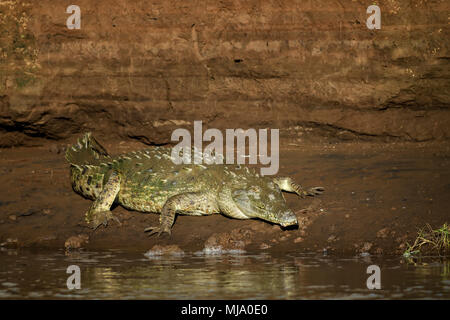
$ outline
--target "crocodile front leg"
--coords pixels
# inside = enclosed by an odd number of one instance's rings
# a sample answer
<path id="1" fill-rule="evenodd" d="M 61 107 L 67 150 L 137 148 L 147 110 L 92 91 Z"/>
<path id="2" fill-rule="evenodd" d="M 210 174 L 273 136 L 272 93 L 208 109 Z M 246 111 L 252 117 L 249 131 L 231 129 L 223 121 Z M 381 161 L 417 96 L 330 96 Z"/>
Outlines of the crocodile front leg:
<path id="1" fill-rule="evenodd" d="M 120 189 L 120 178 L 119 173 L 113 172 L 110 176 L 102 191 L 101 192 L 85 215 L 85 219 L 88 224 L 95 230 L 101 225 L 107 226 L 109 220 L 113 220 L 120 224 L 121 224 L 118 218 L 113 215 L 110 209 Z"/>
<path id="2" fill-rule="evenodd" d="M 310 196 L 314 196 L 319 195 L 323 193 L 324 189 L 323 187 L 313 187 L 306 189 L 295 183 L 293 181 L 290 177 L 278 177 L 273 179 L 273 182 L 277 184 L 282 191 L 291 192 L 295 193 L 301 197 Z"/>
<path id="3" fill-rule="evenodd" d="M 149 227 L 144 230 L 144 232 L 150 232 L 149 236 L 156 234 L 159 236 L 163 233 L 171 234 L 171 228 L 174 222 L 175 216 L 177 212 L 194 215 L 206 215 L 211 214 L 215 211 L 217 211 L 217 206 L 212 198 L 209 194 L 201 192 L 188 192 L 173 196 L 167 199 L 161 211 L 160 218 L 160 226 L 154 227 Z"/>

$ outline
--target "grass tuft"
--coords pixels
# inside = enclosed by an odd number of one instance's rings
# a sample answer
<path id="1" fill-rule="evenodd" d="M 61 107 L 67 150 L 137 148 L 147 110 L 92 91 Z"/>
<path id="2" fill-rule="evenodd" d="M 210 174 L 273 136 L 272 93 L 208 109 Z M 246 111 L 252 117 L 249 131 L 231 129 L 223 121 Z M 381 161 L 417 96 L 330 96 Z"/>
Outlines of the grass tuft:
<path id="1" fill-rule="evenodd" d="M 433 229 L 428 223 L 425 228 L 420 229 L 416 238 L 412 245 L 407 242 L 407 248 L 402 256 L 409 257 L 415 255 L 426 253 L 435 253 L 441 256 L 450 254 L 450 226 L 445 223 L 438 229 Z"/>

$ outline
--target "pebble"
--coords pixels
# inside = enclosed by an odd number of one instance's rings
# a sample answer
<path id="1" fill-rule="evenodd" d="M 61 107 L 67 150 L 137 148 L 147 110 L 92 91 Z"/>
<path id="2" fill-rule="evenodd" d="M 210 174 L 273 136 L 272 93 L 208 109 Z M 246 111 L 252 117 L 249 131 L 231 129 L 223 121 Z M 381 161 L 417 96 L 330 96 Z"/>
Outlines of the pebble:
<path id="1" fill-rule="evenodd" d="M 16 238 L 7 238 L 5 242 L 1 243 L 0 242 L 0 247 L 17 247 L 18 245 L 18 239 Z"/>
<path id="2" fill-rule="evenodd" d="M 176 245 L 169 245 L 165 246 L 159 245 L 155 245 L 148 251 L 144 254 L 144 255 L 148 257 L 159 256 L 165 255 L 180 256 L 184 255 L 184 251 L 181 249 Z"/>
<path id="3" fill-rule="evenodd" d="M 69 237 L 65 242 L 65 248 L 68 249 L 77 249 L 82 247 L 89 242 L 89 236 L 85 234 L 78 234 L 80 235 Z"/>
<path id="4" fill-rule="evenodd" d="M 9 215 L 9 217 L 8 218 L 12 221 L 16 221 L 17 220 L 17 216 L 15 215 Z"/>
<path id="5" fill-rule="evenodd" d="M 296 237 L 298 238 L 294 239 L 294 243 L 299 243 L 305 240 L 303 239 L 305 238 L 300 237 Z"/>
<path id="6" fill-rule="evenodd" d="M 373 244 L 369 242 L 365 242 L 362 248 L 361 247 L 361 251 L 364 252 L 362 253 L 370 251 L 371 247 L 372 249 Z"/>
<path id="7" fill-rule="evenodd" d="M 332 242 L 337 241 L 337 237 L 334 235 L 330 235 L 328 239 L 327 240 L 328 242 Z"/>
<path id="8" fill-rule="evenodd" d="M 377 232 L 376 236 L 378 237 L 376 238 L 383 238 L 383 239 L 388 237 L 389 230 L 390 229 L 386 227 L 386 228 L 381 229 Z"/>

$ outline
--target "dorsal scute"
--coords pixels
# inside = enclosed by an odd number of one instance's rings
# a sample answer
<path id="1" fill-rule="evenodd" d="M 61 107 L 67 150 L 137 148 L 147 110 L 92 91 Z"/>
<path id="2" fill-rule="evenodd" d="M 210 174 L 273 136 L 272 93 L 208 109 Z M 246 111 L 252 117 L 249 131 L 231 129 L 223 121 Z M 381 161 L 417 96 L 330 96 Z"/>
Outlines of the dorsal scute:
<path id="1" fill-rule="evenodd" d="M 67 161 L 71 164 L 75 166 L 80 165 L 98 165 L 105 162 L 109 160 L 110 156 L 104 147 L 88 132 L 78 139 L 77 143 L 67 148 L 65 156 Z"/>

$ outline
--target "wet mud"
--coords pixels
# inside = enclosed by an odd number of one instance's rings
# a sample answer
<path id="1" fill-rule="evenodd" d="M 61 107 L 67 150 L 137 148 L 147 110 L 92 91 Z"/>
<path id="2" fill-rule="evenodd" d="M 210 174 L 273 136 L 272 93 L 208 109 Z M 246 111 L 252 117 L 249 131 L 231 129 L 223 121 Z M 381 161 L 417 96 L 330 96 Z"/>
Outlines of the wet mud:
<path id="1" fill-rule="evenodd" d="M 218 215 L 200 217 L 178 216 L 172 230 L 172 236 L 148 237 L 144 232 L 145 228 L 158 223 L 159 215 L 129 211 L 119 206 L 112 210 L 122 222 L 121 226 L 114 224 L 93 231 L 82 223 L 84 214 L 92 202 L 76 194 L 71 188 L 69 176 L 69 167 L 64 158 L 64 145 L 52 143 L 34 147 L 23 147 L 0 149 L 0 246 L 4 248 L 42 248 L 77 250 L 117 249 L 146 252 L 151 249 L 159 254 L 178 254 L 201 251 L 214 251 L 312 252 L 322 252 L 327 254 L 376 255 L 402 255 L 407 241 L 412 242 L 418 229 L 428 223 L 435 228 L 449 221 L 448 200 L 450 196 L 450 143 L 396 143 L 352 142 L 348 143 L 287 143 L 280 153 L 280 175 L 289 175 L 303 186 L 323 186 L 326 191 L 320 197 L 302 199 L 292 194 L 285 194 L 286 201 L 298 216 L 299 228 L 284 229 L 260 220 L 237 220 Z M 120 142 L 106 141 L 105 146 L 113 154 L 143 148 L 143 143 L 124 141 Z"/>

